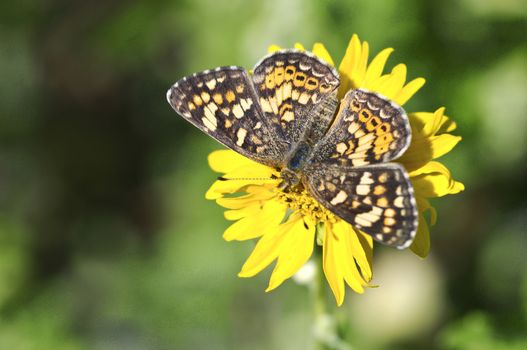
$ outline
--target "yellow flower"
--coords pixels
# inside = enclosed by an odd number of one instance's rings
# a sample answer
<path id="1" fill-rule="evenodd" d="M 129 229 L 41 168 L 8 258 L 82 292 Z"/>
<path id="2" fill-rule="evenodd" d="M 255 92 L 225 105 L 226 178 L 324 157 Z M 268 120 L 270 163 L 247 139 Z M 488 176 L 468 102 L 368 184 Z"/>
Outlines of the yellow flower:
<path id="1" fill-rule="evenodd" d="M 235 222 L 224 231 L 223 239 L 240 241 L 259 238 L 256 246 L 239 273 L 239 277 L 253 277 L 276 260 L 267 291 L 273 290 L 299 270 L 311 257 L 316 244 L 322 246 L 324 273 L 339 305 L 343 303 L 346 283 L 357 293 L 362 293 L 372 279 L 372 256 L 373 244 L 371 236 L 363 233 L 329 212 L 307 193 L 285 193 L 278 187 L 280 174 L 276 170 L 248 159 L 230 150 L 220 150 L 209 154 L 209 164 L 213 170 L 223 174 L 211 187 L 206 194 L 207 199 L 215 200 L 219 205 L 228 209 L 225 213 L 225 218 Z M 428 199 L 456 193 L 464 189 L 463 184 L 454 180 L 446 167 L 434 159 L 446 154 L 462 139 L 449 133 L 457 126 L 444 113 L 444 107 L 433 112 L 409 113 L 412 130 L 412 142 L 405 154 L 396 161 L 404 165 L 411 177 L 419 210 L 419 224 L 417 233 L 411 248 L 418 256 L 425 257 L 429 250 L 429 229 L 423 213 L 430 211 L 431 225 L 436 222 L 436 213 Z M 377 92 L 403 105 L 426 83 L 422 77 L 406 83 L 406 65 L 397 64 L 390 73 L 383 74 L 384 66 L 393 49 L 384 49 L 368 63 L 369 49 L 367 42 L 362 42 L 354 34 L 339 67 L 341 83 L 339 90 L 340 98 L 350 89 L 363 88 Z M 311 51 L 316 55 L 333 66 L 333 60 L 323 45 L 317 42 Z M 280 49 L 274 45 L 269 48 L 270 53 Z M 304 50 L 302 45 L 296 43 L 295 48 Z"/>

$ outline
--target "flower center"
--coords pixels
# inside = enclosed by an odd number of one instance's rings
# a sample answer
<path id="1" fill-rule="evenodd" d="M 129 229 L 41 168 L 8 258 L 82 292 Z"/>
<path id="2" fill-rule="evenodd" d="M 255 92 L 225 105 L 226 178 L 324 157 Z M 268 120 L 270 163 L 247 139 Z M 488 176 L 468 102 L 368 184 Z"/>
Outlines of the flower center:
<path id="1" fill-rule="evenodd" d="M 316 222 L 329 222 L 336 223 L 336 216 L 324 207 L 314 198 L 308 193 L 302 185 L 300 185 L 293 188 L 289 187 L 286 191 L 280 190 L 278 192 L 278 198 L 288 206 L 293 211 L 297 210 L 304 216 L 309 216 Z"/>

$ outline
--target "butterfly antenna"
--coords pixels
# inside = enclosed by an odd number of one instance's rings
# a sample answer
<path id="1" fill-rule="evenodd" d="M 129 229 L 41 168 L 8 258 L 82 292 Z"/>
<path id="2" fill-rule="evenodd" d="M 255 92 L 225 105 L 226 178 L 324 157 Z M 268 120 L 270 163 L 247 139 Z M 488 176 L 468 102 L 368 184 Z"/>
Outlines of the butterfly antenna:
<path id="1" fill-rule="evenodd" d="M 232 178 L 228 178 L 221 176 L 217 178 L 217 180 L 222 181 L 233 181 L 231 180 L 240 181 L 271 181 L 282 180 L 276 176 L 272 175 L 271 177 L 248 177 Z"/>

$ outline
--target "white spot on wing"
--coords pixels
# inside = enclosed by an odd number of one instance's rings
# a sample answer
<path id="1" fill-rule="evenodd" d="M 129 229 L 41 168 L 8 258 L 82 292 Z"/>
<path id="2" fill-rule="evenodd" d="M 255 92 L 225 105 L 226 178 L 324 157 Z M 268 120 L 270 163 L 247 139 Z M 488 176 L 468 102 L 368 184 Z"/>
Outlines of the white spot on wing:
<path id="1" fill-rule="evenodd" d="M 329 202 L 333 205 L 336 205 L 342 203 L 346 200 L 348 196 L 347 195 L 344 191 L 340 190 L 342 191 L 337 192 L 339 193 Z"/>
<path id="2" fill-rule="evenodd" d="M 356 187 L 356 193 L 360 195 L 367 195 L 370 191 L 370 187 L 369 185 L 365 185 L 361 184 Z"/>
<path id="3" fill-rule="evenodd" d="M 237 133 L 237 140 L 236 144 L 239 146 L 242 146 L 244 142 L 245 138 L 247 134 L 247 130 L 246 129 L 240 128 Z"/>
<path id="4" fill-rule="evenodd" d="M 213 90 L 215 88 L 216 84 L 216 79 L 212 79 L 206 82 L 206 86 L 211 90 Z"/>
<path id="5" fill-rule="evenodd" d="M 232 111 L 234 115 L 237 119 L 241 119 L 244 115 L 244 113 L 242 107 L 241 108 L 240 104 L 236 104 L 232 109 Z"/>
<path id="6" fill-rule="evenodd" d="M 251 105 L 252 107 L 253 102 L 251 98 L 246 98 L 248 99 L 241 99 L 240 102 L 241 106 L 245 111 L 249 109 L 250 109 Z"/>

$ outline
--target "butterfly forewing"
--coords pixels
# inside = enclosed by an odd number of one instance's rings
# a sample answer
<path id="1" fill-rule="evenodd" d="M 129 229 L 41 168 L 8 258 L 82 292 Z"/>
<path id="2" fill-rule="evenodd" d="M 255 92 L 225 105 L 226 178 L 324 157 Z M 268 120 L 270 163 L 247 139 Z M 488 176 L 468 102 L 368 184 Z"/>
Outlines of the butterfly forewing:
<path id="1" fill-rule="evenodd" d="M 242 68 L 226 67 L 194 74 L 175 83 L 167 93 L 167 100 L 179 114 L 207 134 L 233 150 L 255 161 L 281 169 L 294 170 L 312 196 L 334 214 L 382 243 L 404 249 L 410 245 L 417 229 L 418 215 L 412 186 L 407 173 L 401 165 L 387 162 L 400 156 L 409 145 L 411 137 L 409 122 L 403 109 L 380 95 L 362 89 L 349 91 L 342 101 L 336 117 L 333 122 L 339 77 L 335 69 L 309 53 L 296 50 L 283 50 L 267 56 L 256 65 L 252 77 Z"/>
<path id="2" fill-rule="evenodd" d="M 371 164 L 388 162 L 400 156 L 409 146 L 411 138 L 411 131 L 407 115 L 401 107 L 378 94 L 359 89 L 349 91 L 341 102 L 339 111 L 332 126 L 313 152 L 312 162 L 349 166 L 359 166 Z"/>
<path id="3" fill-rule="evenodd" d="M 223 67 L 210 71 L 206 71 L 184 78 L 173 85 L 167 93 L 167 98 L 172 107 L 183 117 L 207 134 L 226 146 L 247 157 L 264 164 L 274 166 L 280 165 L 284 154 L 283 146 L 276 142 L 265 117 L 259 105 L 252 83 L 244 69 L 236 67 Z"/>
<path id="4" fill-rule="evenodd" d="M 389 163 L 354 168 L 326 165 L 313 165 L 306 169 L 307 182 L 306 186 L 313 197 L 329 210 L 353 226 L 370 235 L 379 242 L 400 248 L 406 248 L 411 244 L 417 228 L 418 216 L 412 186 L 405 170 L 399 164 Z"/>
<path id="5" fill-rule="evenodd" d="M 261 60 L 254 68 L 253 80 L 262 109 L 278 137 L 292 148 L 300 141 L 309 138 L 314 142 L 318 141 L 331 122 L 337 103 L 336 95 L 339 82 L 338 72 L 332 67 L 309 53 L 296 50 L 284 50 L 273 53 Z"/>

